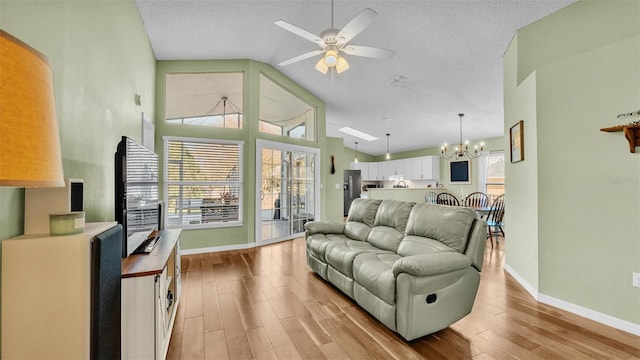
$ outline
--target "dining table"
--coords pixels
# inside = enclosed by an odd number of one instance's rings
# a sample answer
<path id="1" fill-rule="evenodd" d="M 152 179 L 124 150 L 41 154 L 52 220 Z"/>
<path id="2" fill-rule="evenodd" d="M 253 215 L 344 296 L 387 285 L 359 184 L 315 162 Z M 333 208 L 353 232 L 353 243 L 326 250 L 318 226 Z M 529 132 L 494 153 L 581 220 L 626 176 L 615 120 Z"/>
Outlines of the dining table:
<path id="1" fill-rule="evenodd" d="M 472 207 L 472 208 L 476 213 L 479 219 L 485 219 L 489 213 L 491 209 L 491 207 L 489 206 L 483 206 L 479 207 Z"/>

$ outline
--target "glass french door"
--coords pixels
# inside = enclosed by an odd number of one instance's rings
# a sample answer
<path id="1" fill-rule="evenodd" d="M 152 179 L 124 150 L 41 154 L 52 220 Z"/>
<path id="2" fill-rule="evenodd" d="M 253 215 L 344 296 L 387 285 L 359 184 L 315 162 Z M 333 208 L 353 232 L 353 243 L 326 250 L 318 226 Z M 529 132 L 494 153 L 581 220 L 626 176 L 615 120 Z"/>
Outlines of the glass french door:
<path id="1" fill-rule="evenodd" d="M 310 148 L 267 141 L 257 140 L 256 181 L 256 244 L 265 244 L 285 240 L 300 236 L 304 231 L 304 224 L 309 221 L 318 220 L 319 208 L 319 170 L 318 165 L 319 149 Z"/>

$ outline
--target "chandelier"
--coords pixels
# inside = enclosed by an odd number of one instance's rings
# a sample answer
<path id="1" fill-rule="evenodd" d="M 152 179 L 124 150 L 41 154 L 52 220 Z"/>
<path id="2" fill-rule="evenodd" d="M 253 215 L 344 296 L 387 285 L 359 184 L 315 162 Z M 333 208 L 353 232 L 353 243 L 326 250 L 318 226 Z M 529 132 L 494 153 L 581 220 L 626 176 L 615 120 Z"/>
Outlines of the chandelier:
<path id="1" fill-rule="evenodd" d="M 224 127 L 226 127 L 227 115 L 235 115 L 239 127 L 240 124 L 242 113 L 238 106 L 231 101 L 227 96 L 222 96 L 220 100 L 209 110 L 201 117 L 219 117 L 222 121 Z M 219 107 L 222 103 L 222 113 L 217 110 Z"/>
<path id="2" fill-rule="evenodd" d="M 466 156 L 470 159 L 477 158 L 483 154 L 484 147 L 483 143 L 480 143 L 480 149 L 476 144 L 472 153 L 469 150 L 469 146 L 468 141 L 463 144 L 462 139 L 462 119 L 465 115 L 461 113 L 458 114 L 460 123 L 460 140 L 459 144 L 455 148 L 453 153 L 449 154 L 448 150 L 448 146 L 446 143 L 442 146 L 441 151 L 441 157 L 445 159 L 461 159 Z"/>

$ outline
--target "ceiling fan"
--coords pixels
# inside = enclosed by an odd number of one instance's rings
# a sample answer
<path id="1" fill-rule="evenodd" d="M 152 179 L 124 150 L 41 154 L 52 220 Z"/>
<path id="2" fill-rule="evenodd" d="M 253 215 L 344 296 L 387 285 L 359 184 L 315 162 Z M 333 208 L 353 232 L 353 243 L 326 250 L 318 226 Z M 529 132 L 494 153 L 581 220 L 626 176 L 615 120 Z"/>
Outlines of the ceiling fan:
<path id="1" fill-rule="evenodd" d="M 317 44 L 321 49 L 311 51 L 284 61 L 277 65 L 284 66 L 322 54 L 324 54 L 320 60 L 316 63 L 316 69 L 325 74 L 331 69 L 339 74 L 348 69 L 349 65 L 342 53 L 350 55 L 374 58 L 388 59 L 395 55 L 395 51 L 379 48 L 346 44 L 368 26 L 377 14 L 373 9 L 366 8 L 353 18 L 340 30 L 334 28 L 333 23 L 333 0 L 331 2 L 331 28 L 324 31 L 318 36 L 304 29 L 283 20 L 276 21 L 275 24 L 303 38 L 311 41 Z"/>

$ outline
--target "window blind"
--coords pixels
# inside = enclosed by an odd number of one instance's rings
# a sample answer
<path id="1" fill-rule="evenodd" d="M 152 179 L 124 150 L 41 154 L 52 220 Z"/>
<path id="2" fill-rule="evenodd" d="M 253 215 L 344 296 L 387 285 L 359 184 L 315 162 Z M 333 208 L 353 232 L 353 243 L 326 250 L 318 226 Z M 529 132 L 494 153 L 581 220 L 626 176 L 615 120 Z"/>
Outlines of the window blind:
<path id="1" fill-rule="evenodd" d="M 498 196 L 504 194 L 505 190 L 505 175 L 504 150 L 496 150 L 490 152 L 488 156 L 487 162 L 486 185 L 486 193 L 492 202 Z"/>
<path id="2" fill-rule="evenodd" d="M 504 184 L 504 172 L 505 174 L 504 165 L 504 151 L 500 150 L 501 151 L 491 151 L 488 158 L 487 179 L 487 184 Z"/>
<path id="3" fill-rule="evenodd" d="M 224 224 L 241 222 L 243 173 L 242 169 L 243 149 L 243 142 L 207 139 L 179 138 L 165 138 L 164 143 L 165 156 L 164 179 L 164 187 L 166 203 L 167 227 L 180 227 L 184 228 L 213 226 Z"/>

